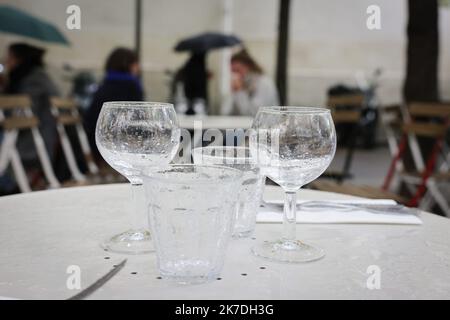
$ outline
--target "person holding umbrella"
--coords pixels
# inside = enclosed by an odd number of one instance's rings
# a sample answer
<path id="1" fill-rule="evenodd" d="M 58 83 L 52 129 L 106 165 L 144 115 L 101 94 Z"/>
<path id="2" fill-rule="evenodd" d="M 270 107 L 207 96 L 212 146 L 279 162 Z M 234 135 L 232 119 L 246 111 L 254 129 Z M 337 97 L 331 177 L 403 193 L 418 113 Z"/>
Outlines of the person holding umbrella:
<path id="1" fill-rule="evenodd" d="M 210 76 L 206 66 L 206 57 L 209 50 L 233 46 L 242 43 L 236 36 L 209 32 L 185 39 L 179 42 L 174 49 L 178 52 L 187 51 L 191 53 L 190 57 L 184 65 L 176 74 L 174 79 L 174 83 L 172 87 L 172 96 L 175 96 L 175 91 L 180 83 L 184 91 L 184 95 L 187 101 L 187 109 L 186 114 L 191 114 L 202 113 L 206 111 L 208 104 L 208 92 L 207 83 Z"/>
<path id="2" fill-rule="evenodd" d="M 201 52 L 199 53 L 193 53 L 181 69 L 176 73 L 175 80 L 175 84 L 181 83 L 184 90 L 184 95 L 187 101 L 187 107 L 186 114 L 191 115 L 202 112 L 205 112 L 206 107 L 208 104 L 208 96 L 207 83 L 209 75 L 206 65 L 206 52 Z M 199 110 L 198 105 L 201 105 L 203 110 Z"/>

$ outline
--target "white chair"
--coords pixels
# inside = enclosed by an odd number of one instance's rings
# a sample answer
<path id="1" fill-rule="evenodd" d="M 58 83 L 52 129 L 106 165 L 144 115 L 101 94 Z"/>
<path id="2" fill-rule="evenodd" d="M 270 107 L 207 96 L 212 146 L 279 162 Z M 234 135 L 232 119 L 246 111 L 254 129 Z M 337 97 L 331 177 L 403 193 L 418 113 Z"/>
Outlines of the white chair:
<path id="1" fill-rule="evenodd" d="M 4 174 L 10 164 L 11 164 L 15 177 L 21 192 L 30 192 L 31 188 L 16 145 L 19 135 L 19 131 L 24 130 L 31 130 L 33 141 L 36 148 L 38 157 L 42 167 L 45 177 L 51 188 L 59 188 L 60 184 L 55 175 L 42 137 L 38 129 L 39 123 L 39 119 L 33 115 L 31 107 L 31 101 L 29 97 L 25 95 L 6 95 L 0 97 L 0 124 L 4 131 L 3 139 L 0 148 L 0 175 Z M 6 115 L 4 111 L 8 111 Z"/>
<path id="2" fill-rule="evenodd" d="M 67 134 L 66 126 L 73 126 L 76 130 L 78 139 L 89 171 L 92 175 L 98 175 L 99 170 L 93 159 L 92 154 L 85 131 L 83 127 L 80 115 L 76 104 L 73 100 L 54 97 L 51 98 L 52 113 L 56 120 L 58 133 L 61 143 L 64 155 L 73 178 L 76 182 L 85 183 L 87 179 L 85 175 L 82 174 L 77 164 L 75 155 L 73 149 L 73 147 Z"/>

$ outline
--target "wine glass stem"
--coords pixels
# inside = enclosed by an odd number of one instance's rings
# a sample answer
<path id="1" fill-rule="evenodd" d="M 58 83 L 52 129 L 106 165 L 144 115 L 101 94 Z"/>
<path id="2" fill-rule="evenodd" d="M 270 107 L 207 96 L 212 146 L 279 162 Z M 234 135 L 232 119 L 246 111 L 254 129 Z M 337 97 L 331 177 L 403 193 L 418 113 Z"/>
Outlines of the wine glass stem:
<path id="1" fill-rule="evenodd" d="M 296 192 L 285 192 L 284 216 L 283 223 L 284 230 L 283 231 L 283 236 L 282 240 L 287 242 L 291 242 L 296 241 Z"/>
<path id="2" fill-rule="evenodd" d="M 132 230 L 139 230 L 144 228 L 143 220 L 145 219 L 145 210 L 143 210 L 145 206 L 144 192 L 143 190 L 142 183 L 131 183 L 132 201 L 132 214 L 131 218 L 132 224 Z"/>

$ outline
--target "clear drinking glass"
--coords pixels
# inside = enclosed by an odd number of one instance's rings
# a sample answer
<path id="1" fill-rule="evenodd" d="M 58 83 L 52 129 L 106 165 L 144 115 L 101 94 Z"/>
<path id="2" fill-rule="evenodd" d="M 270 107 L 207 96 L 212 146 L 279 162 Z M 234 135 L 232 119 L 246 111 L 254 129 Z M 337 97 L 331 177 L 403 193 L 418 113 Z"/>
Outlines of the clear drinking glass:
<path id="1" fill-rule="evenodd" d="M 178 126 L 176 115 L 173 105 L 155 102 L 106 102 L 103 106 L 98 119 L 96 130 L 96 144 L 101 154 L 107 163 L 131 182 L 133 205 L 131 209 L 133 213 L 132 225 L 130 229 L 109 239 L 102 244 L 104 248 L 114 252 L 136 254 L 154 251 L 150 234 L 148 230 L 144 204 L 144 191 L 142 185 L 141 171 L 145 168 L 157 168 L 169 164 L 177 151 L 180 139 L 180 130 Z"/>
<path id="2" fill-rule="evenodd" d="M 329 165 L 334 157 L 336 146 L 336 134 L 330 111 L 322 108 L 296 107 L 261 107 L 254 120 L 250 137 L 250 147 L 253 155 L 260 166 L 262 173 L 278 183 L 285 190 L 284 218 L 283 222 L 284 230 L 283 237 L 279 240 L 271 242 L 265 242 L 252 248 L 254 255 L 278 261 L 289 262 L 305 262 L 319 259 L 324 256 L 324 251 L 304 242 L 297 240 L 296 235 L 296 193 L 304 185 L 312 181 L 321 175 Z"/>
<path id="3" fill-rule="evenodd" d="M 194 164 L 215 165 L 219 165 L 231 167 L 239 170 L 243 172 L 243 177 L 240 192 L 238 210 L 237 208 L 235 223 L 233 230 L 233 237 L 238 238 L 250 237 L 254 231 L 256 222 L 256 215 L 261 201 L 264 183 L 264 177 L 260 172 L 260 170 L 256 162 L 251 156 L 249 148 L 228 146 L 208 146 L 210 147 L 196 148 L 193 151 Z"/>
<path id="4" fill-rule="evenodd" d="M 152 172 L 143 178 L 147 197 L 148 213 L 157 255 L 158 268 L 162 277 L 188 284 L 205 282 L 217 278 L 220 274 L 223 264 L 227 245 L 231 236 L 242 173 L 238 170 L 227 167 L 213 166 L 200 166 L 189 164 L 183 165 L 172 165 L 156 172 Z"/>

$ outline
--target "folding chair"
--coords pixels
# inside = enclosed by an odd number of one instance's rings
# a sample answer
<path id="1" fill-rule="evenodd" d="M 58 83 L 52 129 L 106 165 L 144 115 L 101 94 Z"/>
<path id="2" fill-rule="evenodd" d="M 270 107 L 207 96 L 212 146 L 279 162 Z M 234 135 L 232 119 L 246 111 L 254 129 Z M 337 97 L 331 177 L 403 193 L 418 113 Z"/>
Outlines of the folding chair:
<path id="1" fill-rule="evenodd" d="M 60 138 L 63 152 L 73 179 L 74 180 L 64 182 L 63 186 L 66 187 L 104 183 L 124 182 L 124 178 L 109 166 L 107 164 L 98 166 L 93 157 L 86 133 L 82 124 L 82 120 L 76 102 L 71 99 L 65 99 L 55 97 L 51 98 L 52 112 L 56 120 L 58 134 Z M 66 130 L 69 127 L 74 127 L 77 133 L 77 137 L 89 172 L 87 175 L 82 173 L 77 164 L 75 152 Z"/>
<path id="2" fill-rule="evenodd" d="M 328 182 L 319 181 L 312 186 L 318 190 L 338 192 L 372 198 L 390 198 L 411 206 L 419 206 L 423 209 L 430 208 L 432 200 L 438 204 L 445 214 L 449 215 L 450 211 L 445 196 L 438 187 L 438 182 L 442 180 L 448 182 L 449 176 L 448 172 L 450 156 L 442 152 L 445 148 L 445 135 L 448 131 L 449 125 L 450 105 L 415 103 L 406 108 L 401 106 L 396 109 L 391 106 L 381 113 L 382 122 L 385 128 L 390 151 L 393 156 L 389 170 L 381 189 L 375 187 L 347 185 L 339 185 Z M 419 147 L 418 137 L 428 137 L 433 139 L 433 151 L 425 162 Z M 393 185 L 399 186 L 401 182 L 405 184 L 413 195 L 409 200 L 391 191 Z M 407 147 L 411 150 L 415 170 L 406 171 L 403 160 Z M 404 123 L 400 126 L 399 117 L 401 112 Z M 423 198 L 425 200 L 424 204 L 420 203 Z M 441 172 L 436 172 L 437 167 Z M 434 121 L 430 122 L 431 117 Z"/>
<path id="3" fill-rule="evenodd" d="M 4 96 L 0 96 L 0 124 L 4 131 L 3 139 L 0 148 L 0 175 L 4 174 L 11 163 L 16 180 L 21 192 L 30 192 L 31 188 L 16 145 L 19 137 L 19 131 L 24 130 L 31 130 L 33 141 L 36 148 L 38 157 L 42 167 L 45 177 L 51 188 L 59 188 L 60 184 L 55 175 L 46 149 L 44 141 L 38 129 L 39 123 L 39 119 L 33 115 L 31 107 L 31 101 L 29 97 L 24 95 L 8 95 Z M 6 115 L 4 111 L 7 111 Z"/>
<path id="4" fill-rule="evenodd" d="M 403 129 L 405 109 L 406 107 L 404 105 L 397 104 L 393 105 L 384 106 L 379 108 L 380 114 L 381 125 L 386 136 L 389 152 L 390 150 L 391 159 L 395 159 L 398 155 L 399 151 L 399 143 L 402 138 L 403 134 Z M 387 188 L 383 188 L 384 191 L 392 190 L 396 190 L 400 186 L 401 180 L 397 175 L 393 175 L 393 183 L 390 185 L 395 187 Z M 391 167 L 394 168 L 396 173 L 400 173 L 404 171 L 403 162 L 401 161 L 396 161 L 394 166 L 391 163 Z"/>
<path id="5" fill-rule="evenodd" d="M 442 183 L 447 185 L 450 181 L 449 166 L 448 164 L 450 157 L 446 143 L 446 138 L 450 125 L 450 104 L 434 103 L 421 103 L 417 102 L 411 104 L 404 110 L 403 115 L 405 122 L 403 129 L 404 133 L 398 147 L 398 152 L 392 163 L 389 171 L 383 186 L 384 190 L 388 189 L 395 171 L 397 171 L 400 181 L 403 181 L 413 194 L 413 197 L 409 200 L 408 205 L 413 206 L 418 206 L 423 209 L 429 209 L 435 202 L 447 216 L 450 216 L 450 207 L 445 196 L 438 186 Z M 420 148 L 418 140 L 419 137 L 425 137 L 432 138 L 432 150 L 430 155 L 425 159 Z M 407 171 L 403 169 L 402 159 L 407 145 L 410 149 L 415 171 Z M 400 167 L 397 163 L 401 163 Z"/>
<path id="6" fill-rule="evenodd" d="M 363 94 L 347 94 L 343 95 L 332 95 L 328 97 L 327 105 L 331 109 L 333 120 L 336 126 L 343 125 L 350 127 L 350 131 L 348 133 L 346 152 L 343 166 L 340 171 L 333 171 L 327 170 L 323 176 L 334 179 L 340 183 L 346 179 L 351 177 L 350 169 L 353 158 L 354 150 L 356 146 L 356 141 L 360 127 L 360 120 L 365 98 Z"/>
<path id="7" fill-rule="evenodd" d="M 320 178 L 309 185 L 311 188 L 324 191 L 348 194 L 362 197 L 380 199 L 385 199 L 387 198 L 396 200 L 398 202 L 406 204 L 409 200 L 388 189 L 384 189 L 376 187 L 363 185 L 354 185 L 354 184 L 331 181 L 327 179 Z M 402 117 L 401 106 L 397 105 L 393 105 L 380 108 L 380 117 L 382 126 L 386 134 L 387 139 L 390 152 L 393 158 L 398 152 L 398 141 L 401 136 L 403 121 Z M 400 172 L 402 169 L 401 163 L 397 163 L 395 168 Z"/>
<path id="8" fill-rule="evenodd" d="M 52 113 L 56 120 L 58 133 L 61 143 L 62 149 L 70 171 L 75 181 L 81 183 L 86 182 L 87 178 L 80 170 L 77 164 L 73 148 L 67 133 L 66 127 L 71 126 L 75 127 L 80 144 L 89 172 L 93 175 L 99 174 L 99 170 L 93 159 L 90 147 L 88 141 L 76 103 L 70 99 L 63 99 L 55 97 L 51 98 Z"/>
<path id="9" fill-rule="evenodd" d="M 448 147 L 448 141 L 443 147 L 442 156 L 444 160 L 438 168 L 437 173 L 433 174 L 431 182 L 431 185 L 429 180 L 428 183 L 428 189 L 425 193 L 421 202 L 420 201 L 420 206 L 423 210 L 427 210 L 433 207 L 434 204 L 438 204 L 441 209 L 446 215 L 446 216 L 450 217 L 450 207 L 448 201 L 448 196 L 442 191 L 445 190 L 450 191 L 450 150 Z M 437 181 L 433 187 L 433 180 Z M 422 188 L 425 186 L 423 184 L 418 188 Z"/>

